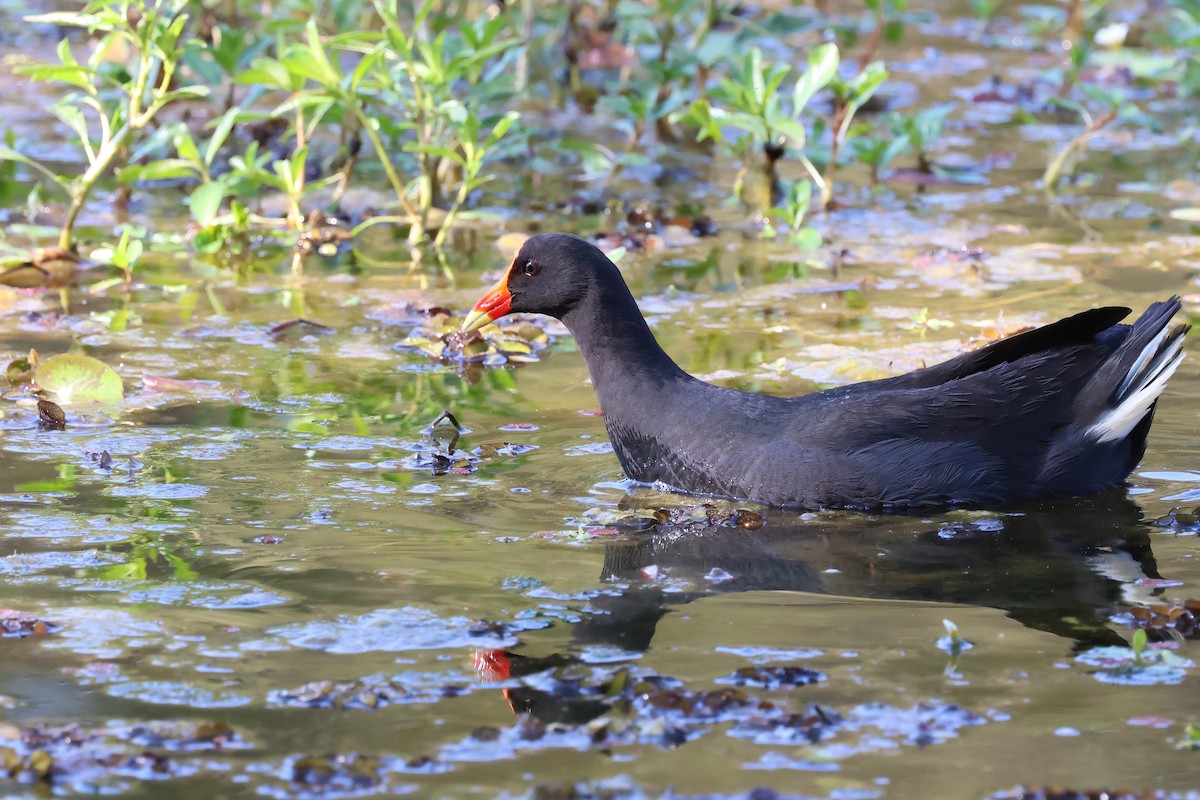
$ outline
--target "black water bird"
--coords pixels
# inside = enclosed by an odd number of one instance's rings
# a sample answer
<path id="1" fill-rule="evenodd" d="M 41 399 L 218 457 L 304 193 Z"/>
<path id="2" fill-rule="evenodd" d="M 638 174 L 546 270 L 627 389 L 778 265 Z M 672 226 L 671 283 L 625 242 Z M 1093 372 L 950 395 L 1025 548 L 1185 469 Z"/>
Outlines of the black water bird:
<path id="1" fill-rule="evenodd" d="M 628 478 L 682 492 L 812 509 L 833 507 L 894 510 L 951 505 L 983 505 L 1098 492 L 1121 484 L 1143 456 L 1156 402 L 1181 361 L 1187 325 L 1169 326 L 1181 306 L 1178 297 L 1154 303 L 1131 325 L 1118 324 L 1131 310 L 1119 307 L 1095 308 L 932 366 L 894 377 L 788 398 L 739 391 L 710 385 L 686 373 L 660 348 L 616 266 L 593 244 L 569 234 L 542 234 L 528 239 L 499 283 L 475 305 L 462 330 L 475 330 L 511 312 L 543 313 L 560 319 L 573 334 L 587 365 L 615 452 Z"/>

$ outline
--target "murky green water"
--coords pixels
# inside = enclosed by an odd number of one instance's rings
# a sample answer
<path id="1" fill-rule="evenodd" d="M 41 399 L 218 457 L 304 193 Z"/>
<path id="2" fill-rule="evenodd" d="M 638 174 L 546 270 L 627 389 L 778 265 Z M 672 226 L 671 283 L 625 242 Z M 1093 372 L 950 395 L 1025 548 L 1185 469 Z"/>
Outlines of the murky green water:
<path id="1" fill-rule="evenodd" d="M 1196 434 L 1200 360 L 1186 360 L 1162 401 L 1146 457 L 1127 492 L 1048 505 L 914 517 L 766 512 L 760 529 L 737 527 L 752 516 L 623 486 L 578 352 L 556 328 L 533 364 L 490 366 L 438 362 L 410 347 L 439 325 L 423 308 L 465 309 L 507 257 L 482 232 L 456 249 L 457 286 L 426 273 L 312 259 L 302 279 L 288 275 L 284 256 L 233 274 L 182 253 L 155 255 L 131 294 L 75 292 L 69 316 L 38 292 L 3 294 L 0 353 L 84 351 L 118 367 L 129 399 L 117 415 L 69 415 L 66 432 L 40 432 L 29 401 L 4 403 L 0 436 L 0 604 L 53 624 L 46 632 L 0 639 L 0 752 L 46 750 L 64 770 L 57 792 L 118 791 L 129 797 L 323 797 L 408 793 L 418 797 L 578 796 L 548 788 L 585 782 L 597 796 L 742 795 L 755 787 L 825 798 L 981 798 L 1020 784 L 1200 791 L 1200 754 L 1175 748 L 1199 717 L 1196 642 L 1166 635 L 1136 667 L 1128 648 L 1130 608 L 1197 597 L 1196 525 L 1161 527 L 1148 522 L 1200 500 L 1200 438 Z M 977 103 L 957 116 L 944 148 L 974 160 L 1001 153 L 985 187 L 848 188 L 848 209 L 818 223 L 831 244 L 807 263 L 783 246 L 754 242 L 736 211 L 718 211 L 719 236 L 626 259 L 624 270 L 663 344 L 688 370 L 728 385 L 787 394 L 909 369 L 956 353 L 969 342 L 1102 303 L 1136 307 L 1177 292 L 1196 313 L 1196 239 L 1164 213 L 1195 188 L 1194 152 L 1152 138 L 1097 137 L 1091 159 L 1098 180 L 1062 201 L 1097 237 L 1048 205 L 1032 182 L 1052 147 L 994 119 L 1004 110 Z M 983 84 L 995 69 L 1036 69 L 1040 56 L 968 45 L 948 14 L 897 52 L 898 89 L 934 99 Z M 10 96 L 25 131 L 49 130 L 32 97 Z M 425 428 L 446 407 L 469 429 L 446 459 L 451 430 Z M 606 220 L 545 216 L 541 229 L 613 228 Z M 675 509 L 668 524 L 616 527 L 665 507 Z M 952 656 L 942 620 L 951 620 L 972 647 Z M 693 194 L 691 183 L 658 188 L 649 201 Z M 126 331 L 112 331 L 106 315 L 125 308 L 134 314 Z M 44 788 L 0 782 L 0 794 L 42 796 Z M 333 329 L 272 327 L 301 316 Z M 914 325 L 921 308 L 953 327 Z M 952 76 L 914 87 L 918 70 Z M 101 202 L 87 224 L 112 225 Z M 376 240 L 375 255 L 399 248 Z"/>

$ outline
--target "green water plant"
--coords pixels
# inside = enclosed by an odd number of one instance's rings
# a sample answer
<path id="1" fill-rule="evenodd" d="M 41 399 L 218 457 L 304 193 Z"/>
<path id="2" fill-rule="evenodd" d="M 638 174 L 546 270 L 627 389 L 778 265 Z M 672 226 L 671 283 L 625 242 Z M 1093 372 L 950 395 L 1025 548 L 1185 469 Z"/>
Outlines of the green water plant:
<path id="1" fill-rule="evenodd" d="M 491 179 L 483 170 L 486 163 L 513 152 L 520 142 L 517 113 L 490 110 L 512 94 L 511 66 L 521 44 L 518 38 L 506 35 L 510 22 L 502 15 L 446 28 L 425 39 L 417 33 L 426 23 L 436 3 L 426 0 L 418 10 L 412 25 L 402 24 L 392 4 L 374 0 L 374 7 L 382 21 L 385 50 L 373 49 L 363 58 L 373 65 L 369 87 L 392 112 L 380 119 L 404 151 L 416 158 L 417 172 L 410 242 L 420 242 L 428 233 L 433 209 L 440 206 L 446 210 L 433 242 L 440 247 L 471 193 Z"/>
<path id="2" fill-rule="evenodd" d="M 1177 745 L 1177 749 L 1196 750 L 1200 750 L 1200 723 L 1193 722 L 1185 726 L 1183 736 Z"/>
<path id="3" fill-rule="evenodd" d="M 803 154 L 802 162 L 820 191 L 820 206 L 830 208 L 834 202 L 836 173 L 842 153 L 852 147 L 854 141 L 867 130 L 866 126 L 854 123 L 856 116 L 888 78 L 888 72 L 881 61 L 873 61 L 865 64 L 848 80 L 837 73 L 837 53 L 834 49 L 832 71 L 828 86 L 832 95 L 832 109 L 829 114 L 818 119 L 814 126 L 814 140 L 821 141 L 828 130 L 828 150 L 818 156 L 813 151 Z M 824 170 L 818 170 L 813 160 L 824 161 Z M 810 73 L 813 68 L 813 55 L 820 55 L 815 51 L 810 56 Z"/>
<path id="4" fill-rule="evenodd" d="M 973 13 L 980 22 L 980 26 L 977 36 L 980 40 L 986 37 L 994 19 L 1001 6 L 1001 0 L 969 0 L 969 4 Z"/>
<path id="5" fill-rule="evenodd" d="M 802 250 L 815 250 L 821 245 L 822 237 L 817 230 L 805 224 L 812 199 L 812 183 L 802 179 L 789 182 L 783 201 L 773 212 L 787 224 L 789 241 Z"/>
<path id="6" fill-rule="evenodd" d="M 122 380 L 112 368 L 95 358 L 81 354 L 65 353 L 54 356 L 39 363 L 34 374 L 34 382 L 38 388 L 52 394 L 57 403 L 65 405 L 83 403 L 111 404 L 119 402 L 123 397 Z"/>
<path id="7" fill-rule="evenodd" d="M 121 277 L 113 281 L 123 280 L 127 286 L 131 284 L 133 279 L 133 274 L 141 259 L 144 249 L 141 237 L 133 238 L 134 226 L 126 224 L 122 228 L 121 236 L 116 244 L 104 252 L 105 260 L 122 273 Z M 99 254 L 93 251 L 92 258 L 98 258 Z M 145 234 L 144 230 L 138 233 Z"/>
<path id="8" fill-rule="evenodd" d="M 1077 113 L 1084 123 L 1084 128 L 1063 145 L 1049 162 L 1042 176 L 1043 188 L 1052 193 L 1062 178 L 1070 173 L 1073 159 L 1083 150 L 1091 139 L 1111 124 L 1118 121 L 1155 130 L 1160 128 L 1160 123 L 1143 112 L 1136 103 L 1128 99 L 1123 90 L 1084 83 L 1077 87 L 1084 99 L 1079 101 L 1069 97 L 1056 97 L 1051 100 L 1052 105 Z"/>
<path id="9" fill-rule="evenodd" d="M 836 45 L 826 44 L 815 49 L 809 56 L 809 67 L 794 84 L 790 99 L 786 98 L 781 86 L 792 70 L 788 65 L 765 61 L 762 51 L 755 46 L 736 64 L 732 72 L 705 96 L 693 102 L 681 118 L 698 127 L 698 141 L 710 139 L 724 147 L 743 162 L 733 186 L 735 197 L 749 207 L 763 210 L 773 208 L 786 192 L 778 173 L 778 163 L 789 150 L 801 152 L 809 135 L 801 116 L 815 94 L 829 84 L 836 74 L 838 59 Z"/>
<path id="10" fill-rule="evenodd" d="M 917 163 L 916 168 L 920 173 L 933 174 L 937 169 L 930 156 L 930 151 L 941 136 L 946 119 L 955 107 L 955 103 L 943 103 L 923 109 L 911 114 L 890 114 L 886 120 L 893 136 L 893 144 L 889 151 L 891 157 L 911 151 L 915 154 Z"/>
<path id="11" fill-rule="evenodd" d="M 29 17 L 30 21 L 85 29 L 97 36 L 86 62 L 77 61 L 69 39 L 62 40 L 57 51 L 59 64 L 19 65 L 15 71 L 38 81 L 68 86 L 74 89 L 54 106 L 54 113 L 72 132 L 88 166 L 81 174 L 67 177 L 6 146 L 0 148 L 0 159 L 17 160 L 35 169 L 49 184 L 65 193 L 69 201 L 58 244 L 65 251 L 74 245 L 74 225 L 98 182 L 120 167 L 166 106 L 178 100 L 207 96 L 208 90 L 202 86 L 174 86 L 174 78 L 180 62 L 182 33 L 189 17 L 183 11 L 187 0 L 128 0 L 118 3 L 107 0 L 94 0 L 78 11 L 57 12 Z M 124 48 L 129 54 L 128 62 L 113 64 L 105 59 Z"/>

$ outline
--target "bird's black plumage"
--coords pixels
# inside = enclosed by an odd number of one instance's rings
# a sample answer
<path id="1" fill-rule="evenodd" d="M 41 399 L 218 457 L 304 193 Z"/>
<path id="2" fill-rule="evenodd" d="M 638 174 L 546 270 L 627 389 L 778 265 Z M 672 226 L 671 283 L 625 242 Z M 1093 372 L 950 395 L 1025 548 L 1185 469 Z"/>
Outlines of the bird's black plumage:
<path id="1" fill-rule="evenodd" d="M 783 398 L 716 387 L 686 374 L 658 345 L 617 268 L 592 244 L 567 234 L 544 234 L 528 239 L 499 288 L 508 305 L 501 311 L 545 313 L 561 319 L 575 337 L 589 369 L 616 455 L 629 478 L 686 492 L 802 507 L 908 508 L 960 504 L 974 505 L 1095 492 L 1121 484 L 1142 457 L 1156 399 L 1180 361 L 1185 325 L 1167 328 L 1181 304 L 1177 298 L 1155 303 L 1131 325 L 1118 324 L 1129 308 L 1095 308 L 933 366 L 888 379 L 855 384 L 797 397 Z"/>

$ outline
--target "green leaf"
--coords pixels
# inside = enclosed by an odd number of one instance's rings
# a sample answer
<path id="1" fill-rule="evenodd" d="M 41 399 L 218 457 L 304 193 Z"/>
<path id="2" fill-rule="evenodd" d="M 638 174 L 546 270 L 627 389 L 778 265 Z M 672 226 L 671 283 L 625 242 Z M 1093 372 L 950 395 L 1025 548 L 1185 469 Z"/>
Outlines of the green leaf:
<path id="1" fill-rule="evenodd" d="M 776 132 L 787 138 L 787 145 L 795 149 L 802 149 L 805 145 L 807 137 L 807 133 L 803 124 L 796 120 L 778 120 L 775 125 Z"/>
<path id="2" fill-rule="evenodd" d="M 1049 97 L 1048 104 L 1070 110 L 1075 112 L 1085 119 L 1089 119 L 1090 115 L 1086 108 L 1080 103 L 1069 98 L 1061 97 Z"/>
<path id="3" fill-rule="evenodd" d="M 849 104 L 855 111 L 868 101 L 883 82 L 888 78 L 889 74 L 881 61 L 876 61 L 869 64 L 850 82 L 849 86 L 851 93 Z"/>
<path id="4" fill-rule="evenodd" d="M 903 39 L 905 31 L 905 27 L 903 21 L 899 20 L 890 20 L 884 25 L 883 39 L 890 44 L 899 44 Z"/>
<path id="5" fill-rule="evenodd" d="M 130 226 L 125 226 L 118 244 L 112 251 L 110 257 L 112 265 L 128 272 L 135 267 L 143 252 L 143 246 L 140 240 L 130 240 L 131 230 Z"/>
<path id="6" fill-rule="evenodd" d="M 145 580 L 147 576 L 147 563 L 145 557 L 135 557 L 127 563 L 97 568 L 88 568 L 87 575 L 102 580 Z"/>
<path id="7" fill-rule="evenodd" d="M 226 195 L 226 188 L 224 184 L 219 182 L 210 182 L 197 187 L 192 193 L 188 201 L 189 208 L 193 217 L 202 228 L 208 228 L 219 212 L 222 203 Z"/>
<path id="8" fill-rule="evenodd" d="M 69 354 L 59 354 L 41 363 L 35 373 L 35 381 L 41 388 L 53 393 L 58 404 L 63 405 L 75 403 L 115 404 L 123 399 L 123 386 L 120 378 L 112 368 L 97 359 L 85 355 Z"/>
<path id="9" fill-rule="evenodd" d="M 836 43 L 824 43 L 809 53 L 807 70 L 796 82 L 793 98 L 793 114 L 798 116 L 815 94 L 827 85 L 837 74 L 840 58 Z"/>
<path id="10" fill-rule="evenodd" d="M 303 80 L 297 85 L 293 85 L 292 77 L 287 67 L 279 61 L 267 58 L 258 58 L 253 60 L 249 67 L 237 74 L 234 80 L 239 84 L 259 84 L 274 87 L 290 92 L 300 88 L 303 84 Z"/>
<path id="11" fill-rule="evenodd" d="M 195 85 L 190 86 L 185 86 L 163 93 L 156 102 L 159 106 L 179 100 L 198 99 L 207 98 L 210 94 L 210 90 L 208 86 Z"/>
<path id="12" fill-rule="evenodd" d="M 849 95 L 846 102 L 846 112 L 841 127 L 835 134 L 840 141 L 845 141 L 847 132 L 850 127 L 856 112 L 871 98 L 882 83 L 888 78 L 889 74 L 881 61 L 875 61 L 866 66 L 848 85 Z"/>
<path id="13" fill-rule="evenodd" d="M 181 159 L 163 159 L 143 165 L 133 165 L 122 168 L 118 176 L 121 184 L 130 184 L 138 181 L 165 180 L 196 177 L 198 173 L 194 165 Z"/>
<path id="14" fill-rule="evenodd" d="M 215 125 L 204 155 L 204 162 L 207 167 L 212 166 L 220 150 L 224 145 L 238 120 L 242 109 L 236 105 L 220 117 Z"/>
<path id="15" fill-rule="evenodd" d="M 204 163 L 201 159 L 196 143 L 190 132 L 184 128 L 181 128 L 176 131 L 174 138 L 174 144 L 177 152 L 182 159 L 198 166 Z"/>
<path id="16" fill-rule="evenodd" d="M 822 245 L 822 236 L 817 230 L 811 227 L 805 227 L 790 235 L 789 239 L 792 244 L 804 251 L 815 251 Z"/>
<path id="17" fill-rule="evenodd" d="M 34 160 L 20 153 L 9 146 L 4 144 L 0 144 L 0 161 L 10 161 L 23 164 L 36 170 L 47 177 L 52 179 L 61 186 L 67 183 L 66 179 L 55 174 L 49 168 Z"/>
<path id="18" fill-rule="evenodd" d="M 27 76 L 33 80 L 47 82 L 61 82 L 84 90 L 92 94 L 96 92 L 93 82 L 96 73 L 84 65 L 18 65 L 13 68 L 14 74 Z"/>
<path id="19" fill-rule="evenodd" d="M 195 580 L 199 575 L 192 569 L 188 563 L 179 557 L 168 553 L 163 553 L 164 558 L 172 567 L 174 580 Z"/>
<path id="20" fill-rule="evenodd" d="M 101 30 L 111 25 L 111 17 L 103 14 L 93 14 L 65 11 L 26 16 L 24 21 L 39 24 L 86 28 L 90 30 Z"/>
<path id="21" fill-rule="evenodd" d="M 750 52 L 745 68 L 745 75 L 750 79 L 746 82 L 753 91 L 753 96 L 757 107 L 761 108 L 765 105 L 766 93 L 764 78 L 761 66 L 762 54 L 760 48 L 754 47 Z"/>
<path id="22" fill-rule="evenodd" d="M 465 167 L 466 161 L 462 155 L 446 148 L 433 145 L 423 145 L 413 142 L 405 145 L 403 149 L 407 152 L 421 153 L 435 155 L 441 158 L 450 160 Z"/>
<path id="23" fill-rule="evenodd" d="M 386 44 L 380 43 L 368 53 L 362 57 L 351 76 L 350 85 L 351 90 L 356 90 L 365 78 L 381 59 L 387 55 L 388 49 Z"/>
<path id="24" fill-rule="evenodd" d="M 316 69 L 314 79 L 323 84 L 329 86 L 339 84 L 341 79 L 341 72 L 330 60 L 326 54 L 317 27 L 315 18 L 310 18 L 305 28 L 305 33 L 308 46 L 308 52 Z"/>
<path id="25" fill-rule="evenodd" d="M 1093 84 L 1081 83 L 1078 88 L 1084 95 L 1095 104 L 1106 109 L 1116 109 L 1122 106 L 1126 101 L 1124 92 L 1119 88 L 1111 89 Z"/>

